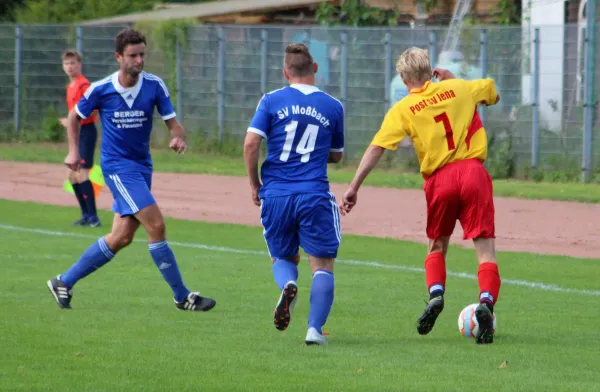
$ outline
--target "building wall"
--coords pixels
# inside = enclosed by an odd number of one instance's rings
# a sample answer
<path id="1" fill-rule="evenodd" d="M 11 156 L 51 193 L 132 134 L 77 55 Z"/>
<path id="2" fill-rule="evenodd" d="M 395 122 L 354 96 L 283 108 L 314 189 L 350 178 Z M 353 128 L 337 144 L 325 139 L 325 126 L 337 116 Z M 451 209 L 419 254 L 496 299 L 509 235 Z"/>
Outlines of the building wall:
<path id="1" fill-rule="evenodd" d="M 531 103 L 533 98 L 531 89 L 532 75 L 534 66 L 533 61 L 534 48 L 533 44 L 534 30 L 537 26 L 540 30 L 540 64 L 539 95 L 541 124 L 545 127 L 556 131 L 560 131 L 562 120 L 564 100 L 563 98 L 564 88 L 565 28 L 565 5 L 563 1 L 553 1 L 545 2 L 537 0 L 522 0 L 523 18 L 522 25 L 524 29 L 523 39 L 524 59 L 529 59 L 529 66 L 523 70 L 522 96 L 524 104 Z"/>

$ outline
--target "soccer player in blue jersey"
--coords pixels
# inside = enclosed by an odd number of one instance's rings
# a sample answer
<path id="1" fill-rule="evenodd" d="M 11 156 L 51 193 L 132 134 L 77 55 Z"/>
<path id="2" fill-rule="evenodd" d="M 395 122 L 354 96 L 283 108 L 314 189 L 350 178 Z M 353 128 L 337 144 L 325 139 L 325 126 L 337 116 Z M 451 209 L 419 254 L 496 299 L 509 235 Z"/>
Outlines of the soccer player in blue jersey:
<path id="1" fill-rule="evenodd" d="M 48 288 L 61 308 L 71 308 L 72 288 L 79 281 L 107 263 L 122 249 L 131 243 L 140 224 L 147 230 L 150 253 L 156 265 L 173 292 L 175 304 L 178 309 L 194 311 L 208 311 L 217 304 L 213 299 L 201 296 L 196 292 L 191 292 L 184 284 L 174 255 L 166 240 L 164 218 L 151 192 L 153 166 L 149 150 L 153 115 L 155 106 L 171 133 L 170 148 L 179 154 L 185 151 L 184 129 L 178 121 L 170 100 L 167 87 L 159 77 L 142 71 L 146 46 L 145 37 L 133 29 L 125 29 L 117 35 L 115 56 L 119 64 L 119 71 L 91 85 L 69 115 L 68 124 L 69 153 L 65 160 L 66 166 L 75 171 L 79 170 L 80 164 L 78 145 L 80 120 L 88 118 L 95 110 L 99 111 L 102 126 L 101 165 L 107 184 L 114 198 L 113 209 L 115 213 L 111 233 L 101 238 L 88 248 L 77 262 L 64 273 L 47 281 Z"/>
<path id="2" fill-rule="evenodd" d="M 339 212 L 334 195 L 330 191 L 327 173 L 327 164 L 339 162 L 342 158 L 344 143 L 344 109 L 339 101 L 315 87 L 315 74 L 319 68 L 304 44 L 292 44 L 286 47 L 283 72 L 290 85 L 266 94 L 261 99 L 248 129 L 245 141 L 244 156 L 254 204 L 260 207 L 261 222 L 264 227 L 264 235 L 271 258 L 275 281 L 281 291 L 274 313 L 274 323 L 276 328 L 283 331 L 289 326 L 292 311 L 298 297 L 298 280 L 299 246 L 308 254 L 312 277 L 306 344 L 327 345 L 322 329 L 328 318 L 334 299 L 334 263 L 341 240 Z M 258 172 L 259 149 L 262 139 L 266 139 L 268 154 L 262 166 L 260 180 Z"/>

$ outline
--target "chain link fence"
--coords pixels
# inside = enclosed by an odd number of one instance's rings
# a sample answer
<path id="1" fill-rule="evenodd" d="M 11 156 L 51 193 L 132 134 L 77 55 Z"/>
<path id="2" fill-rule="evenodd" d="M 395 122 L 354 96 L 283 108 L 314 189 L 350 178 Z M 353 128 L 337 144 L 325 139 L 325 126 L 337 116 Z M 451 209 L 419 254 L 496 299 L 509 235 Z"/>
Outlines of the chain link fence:
<path id="1" fill-rule="evenodd" d="M 343 28 L 270 26 L 189 25 L 185 27 L 185 38 L 160 49 L 150 34 L 145 70 L 155 73 L 167 82 L 180 118 L 190 134 L 211 135 L 218 139 L 242 137 L 263 93 L 285 86 L 282 70 L 284 47 L 291 42 L 306 42 L 319 66 L 316 85 L 343 102 L 346 110 L 346 156 L 357 159 L 378 129 L 387 109 L 407 93 L 395 72 L 395 62 L 402 51 L 411 46 L 428 47 L 434 65 L 450 68 L 458 76 L 469 79 L 488 77 L 495 79 L 502 99 L 498 105 L 479 109 L 490 138 L 490 165 L 501 164 L 496 176 L 513 176 L 550 167 L 574 171 L 577 176 L 586 162 L 584 140 L 592 142 L 590 162 L 598 162 L 600 143 L 598 137 L 585 139 L 584 108 L 584 89 L 594 80 L 584 67 L 586 56 L 598 54 L 586 52 L 585 33 L 580 26 L 496 27 L 471 27 L 463 29 L 459 47 L 454 51 L 444 51 L 442 47 L 446 32 L 445 28 Z M 61 68 L 61 52 L 68 47 L 78 48 L 84 55 L 83 73 L 93 82 L 117 70 L 114 54 L 114 36 L 125 26 L 81 27 L 70 25 L 0 25 L 0 134 L 28 140 L 49 117 L 67 114 L 64 99 L 67 80 Z M 397 154 L 406 165 L 415 167 L 410 143 L 404 143 Z M 157 132 L 165 128 L 157 121 Z"/>

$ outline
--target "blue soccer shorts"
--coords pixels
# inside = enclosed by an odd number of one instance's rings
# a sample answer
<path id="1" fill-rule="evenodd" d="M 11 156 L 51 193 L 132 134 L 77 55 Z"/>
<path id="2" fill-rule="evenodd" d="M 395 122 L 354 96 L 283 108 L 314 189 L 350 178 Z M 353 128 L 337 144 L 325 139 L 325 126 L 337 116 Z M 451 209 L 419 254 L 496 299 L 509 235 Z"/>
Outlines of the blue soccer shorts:
<path id="1" fill-rule="evenodd" d="M 111 192 L 114 200 L 113 205 L 113 212 L 118 213 L 122 217 L 134 215 L 146 207 L 156 203 L 151 191 L 152 174 L 139 172 L 126 172 L 117 174 L 105 174 L 105 181 Z"/>
<path id="2" fill-rule="evenodd" d="M 297 255 L 300 245 L 308 255 L 324 258 L 336 258 L 339 246 L 341 242 L 340 216 L 335 197 L 332 193 L 312 193 L 273 197 L 265 197 L 261 203 L 261 222 L 264 228 L 264 235 L 271 258 L 285 258 Z"/>

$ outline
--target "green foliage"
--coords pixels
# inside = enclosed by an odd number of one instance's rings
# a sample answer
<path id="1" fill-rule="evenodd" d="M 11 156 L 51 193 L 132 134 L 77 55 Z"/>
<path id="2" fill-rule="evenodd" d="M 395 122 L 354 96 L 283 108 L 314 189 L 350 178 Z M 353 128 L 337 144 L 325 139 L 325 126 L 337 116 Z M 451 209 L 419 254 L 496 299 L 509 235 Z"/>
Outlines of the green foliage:
<path id="1" fill-rule="evenodd" d="M 176 76 L 177 72 L 176 68 L 177 53 L 176 49 L 178 42 L 182 52 L 187 48 L 187 31 L 190 25 L 198 24 L 194 18 L 187 19 L 169 20 L 160 22 L 152 21 L 140 21 L 134 27 L 145 34 L 147 38 L 159 51 L 158 55 L 162 57 L 166 65 L 165 69 L 169 69 L 169 74 L 162 76 L 170 91 L 175 91 L 176 83 Z M 176 95 L 172 95 L 173 103 L 176 104 Z"/>
<path id="2" fill-rule="evenodd" d="M 150 10 L 158 0 L 65 0 L 61 1 L 49 0 L 28 0 L 23 6 L 15 11 L 16 20 L 20 23 L 72 23 L 91 19 L 121 15 L 136 12 Z"/>
<path id="3" fill-rule="evenodd" d="M 517 25 L 521 23 L 522 14 L 517 7 L 514 0 L 499 0 L 496 5 L 497 11 L 498 9 L 497 23 L 501 25 Z"/>
<path id="4" fill-rule="evenodd" d="M 317 6 L 316 11 L 316 18 L 319 24 L 327 26 L 345 25 L 358 27 L 361 26 L 396 26 L 400 15 L 399 10 L 385 10 L 378 7 L 374 7 L 362 6 L 359 0 L 346 0 L 339 6 L 335 6 L 330 3 L 322 3 Z"/>
<path id="5" fill-rule="evenodd" d="M 44 141 L 55 142 L 59 142 L 65 140 L 66 131 L 59 121 L 59 117 L 60 115 L 54 106 L 48 106 L 44 113 L 44 117 L 41 123 L 40 128 L 42 132 L 42 136 Z"/>
<path id="6" fill-rule="evenodd" d="M 515 153 L 513 147 L 513 138 L 511 134 L 506 134 L 497 139 L 493 137 L 490 140 L 488 144 L 488 160 L 486 164 L 488 170 L 493 179 L 506 179 L 514 177 L 515 167 Z"/>
<path id="7" fill-rule="evenodd" d="M 0 22 L 5 21 L 14 21 L 14 14 L 16 10 L 23 6 L 25 2 L 24 0 L 3 0 L 0 3 Z"/>
<path id="8" fill-rule="evenodd" d="M 425 12 L 429 12 L 430 11 L 436 7 L 438 3 L 438 0 L 417 0 L 417 2 L 421 2 L 423 5 Z"/>

